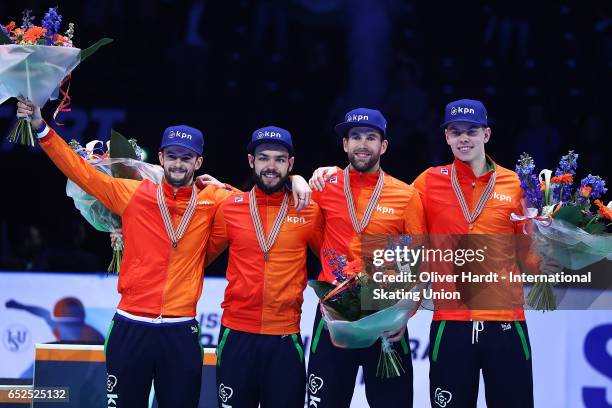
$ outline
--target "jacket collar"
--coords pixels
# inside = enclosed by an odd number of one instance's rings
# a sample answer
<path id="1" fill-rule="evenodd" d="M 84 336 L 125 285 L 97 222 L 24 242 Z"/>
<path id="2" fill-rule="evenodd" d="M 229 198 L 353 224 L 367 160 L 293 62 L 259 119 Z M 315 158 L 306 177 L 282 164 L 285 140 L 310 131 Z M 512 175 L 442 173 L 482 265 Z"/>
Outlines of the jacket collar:
<path id="1" fill-rule="evenodd" d="M 381 171 L 374 173 L 362 173 L 357 171 L 353 169 L 349 169 L 349 173 L 351 185 L 359 185 L 374 186 L 377 182 Z"/>
<path id="2" fill-rule="evenodd" d="M 167 182 L 164 177 L 162 180 L 162 186 L 165 196 L 174 198 L 178 200 L 188 200 L 191 198 L 192 190 L 192 186 L 178 188 L 175 195 L 174 187 Z"/>
<path id="3" fill-rule="evenodd" d="M 286 189 L 283 189 L 279 191 L 275 192 L 271 194 L 267 194 L 258 187 L 255 187 L 255 193 L 256 199 L 258 203 L 274 204 L 278 204 L 282 203 Z"/>
<path id="4" fill-rule="evenodd" d="M 477 178 L 472 169 L 468 164 L 461 161 L 455 158 L 454 162 L 457 172 L 459 178 L 479 179 L 484 181 L 488 180 L 495 171 L 497 166 L 490 156 L 486 155 L 486 162 L 488 166 L 488 171 L 481 176 Z"/>

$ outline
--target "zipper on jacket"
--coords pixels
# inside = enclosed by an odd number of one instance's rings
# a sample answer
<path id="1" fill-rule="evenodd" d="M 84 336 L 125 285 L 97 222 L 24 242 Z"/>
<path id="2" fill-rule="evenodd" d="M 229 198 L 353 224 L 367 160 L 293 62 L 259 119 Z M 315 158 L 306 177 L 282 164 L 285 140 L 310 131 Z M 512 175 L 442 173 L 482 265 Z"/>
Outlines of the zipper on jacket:
<path id="1" fill-rule="evenodd" d="M 162 292 L 161 306 L 160 315 L 156 319 L 162 320 L 163 318 L 163 314 L 165 302 L 167 285 L 168 279 L 172 256 L 174 251 L 178 250 L 177 249 L 173 247 L 171 247 L 168 262 L 168 266 L 166 272 L 166 278 L 165 278 L 163 287 Z M 175 203 L 175 208 L 179 208 L 176 204 L 176 190 L 173 190 L 173 195 Z"/>
<path id="2" fill-rule="evenodd" d="M 263 277 L 261 299 L 262 297 L 262 309 L 260 319 L 260 326 L 261 326 L 260 330 L 263 329 L 264 324 L 265 306 L 266 281 L 267 277 L 267 266 L 268 262 L 264 260 L 263 265 Z M 268 216 L 269 206 L 268 197 L 269 196 L 265 195 L 265 214 L 266 216 L 265 221 L 267 227 L 268 225 Z M 266 228 L 263 228 L 264 235 L 266 235 Z M 261 211 L 260 216 L 261 218 Z M 263 219 L 262 222 L 263 225 Z M 270 250 L 271 253 L 271 247 Z"/>

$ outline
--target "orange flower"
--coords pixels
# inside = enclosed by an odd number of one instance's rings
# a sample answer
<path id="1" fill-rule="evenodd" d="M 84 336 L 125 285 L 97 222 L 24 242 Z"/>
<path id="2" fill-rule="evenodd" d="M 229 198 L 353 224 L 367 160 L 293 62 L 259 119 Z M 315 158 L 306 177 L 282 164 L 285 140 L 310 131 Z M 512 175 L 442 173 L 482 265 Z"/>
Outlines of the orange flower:
<path id="1" fill-rule="evenodd" d="M 569 173 L 559 176 L 552 177 L 550 181 L 552 183 L 572 183 L 573 181 L 573 176 L 570 174 Z"/>
<path id="2" fill-rule="evenodd" d="M 54 38 L 55 43 L 62 44 L 66 42 L 66 38 L 63 36 L 59 34 L 56 34 L 55 39 Z"/>
<path id="3" fill-rule="evenodd" d="M 580 188 L 580 193 L 582 197 L 586 198 L 590 197 L 590 195 L 592 191 L 592 187 L 590 186 L 584 186 Z"/>
<path id="4" fill-rule="evenodd" d="M 20 28 L 16 28 L 13 32 L 13 35 L 14 33 L 16 37 L 17 36 L 23 35 L 23 30 Z"/>
<path id="5" fill-rule="evenodd" d="M 611 209 L 606 206 L 598 199 L 594 201 L 594 202 L 598 208 L 598 213 L 601 217 L 606 219 L 612 221 L 612 209 Z"/>
<path id="6" fill-rule="evenodd" d="M 6 24 L 5 29 L 10 32 L 11 31 L 15 28 L 16 24 L 14 21 L 11 21 L 7 26 Z"/>
<path id="7" fill-rule="evenodd" d="M 40 37 L 46 33 L 46 29 L 43 28 L 38 26 L 33 26 L 26 31 L 23 38 L 23 41 L 27 43 L 35 43 Z"/>
<path id="8" fill-rule="evenodd" d="M 540 191 L 545 191 L 546 185 L 544 181 L 541 181 L 540 184 Z"/>

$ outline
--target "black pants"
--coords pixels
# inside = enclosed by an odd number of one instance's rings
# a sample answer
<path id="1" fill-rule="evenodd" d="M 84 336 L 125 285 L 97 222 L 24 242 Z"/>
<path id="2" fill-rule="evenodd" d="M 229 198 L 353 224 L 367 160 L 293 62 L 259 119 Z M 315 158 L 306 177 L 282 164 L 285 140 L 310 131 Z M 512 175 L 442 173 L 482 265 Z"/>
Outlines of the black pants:
<path id="1" fill-rule="evenodd" d="M 305 397 L 305 368 L 303 346 L 300 334 L 276 335 L 254 334 L 230 329 L 221 325 L 217 354 L 217 368 L 216 373 L 218 402 L 220 408 L 268 408 L 272 407 L 285 408 L 303 408 Z"/>
<path id="2" fill-rule="evenodd" d="M 160 408 L 182 407 L 189 408 L 197 408 L 200 394 L 202 366 L 202 351 L 199 341 L 199 325 L 195 319 L 186 322 L 154 324 L 130 320 L 116 313 L 110 327 L 105 348 L 108 379 L 107 386 L 108 407 L 131 408 L 143 408 L 148 407 L 151 385 L 154 381 L 156 399 Z"/>
<path id="3" fill-rule="evenodd" d="M 487 406 L 494 408 L 529 408 L 534 407 L 531 352 L 526 322 L 512 321 L 508 322 L 494 321 L 477 322 L 467 321 L 433 321 L 430 330 L 430 398 L 432 407 L 461 408 L 475 408 L 477 403 L 480 372 L 482 368 Z"/>
<path id="4" fill-rule="evenodd" d="M 413 397 L 413 383 L 412 360 L 408 344 L 408 336 L 407 331 L 402 340 L 393 344 L 394 349 L 398 353 L 405 371 L 401 376 L 392 378 L 380 378 L 376 376 L 381 350 L 380 340 L 368 348 L 364 349 L 345 349 L 334 346 L 331 341 L 329 332 L 324 326 L 324 322 L 317 305 L 317 312 L 314 324 L 313 337 L 308 367 L 308 408 L 348 408 L 352 399 L 357 373 L 359 366 L 363 366 L 366 396 L 370 408 L 412 407 Z"/>

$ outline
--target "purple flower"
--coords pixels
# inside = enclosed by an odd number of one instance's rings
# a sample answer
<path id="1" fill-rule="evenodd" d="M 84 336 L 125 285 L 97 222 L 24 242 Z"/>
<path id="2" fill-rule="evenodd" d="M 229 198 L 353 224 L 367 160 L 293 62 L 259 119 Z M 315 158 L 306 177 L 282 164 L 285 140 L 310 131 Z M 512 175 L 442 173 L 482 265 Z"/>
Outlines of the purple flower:
<path id="1" fill-rule="evenodd" d="M 532 174 L 535 168 L 535 164 L 532 157 L 528 153 L 523 153 L 520 157 L 517 164 L 516 169 L 517 174 L 530 175 Z"/>
<path id="2" fill-rule="evenodd" d="M 578 156 L 573 150 L 570 150 L 567 155 L 563 156 L 562 157 L 557 168 L 555 172 L 555 176 L 560 176 L 566 174 L 570 174 L 575 175 L 575 170 L 577 166 L 577 162 Z"/>
<path id="3" fill-rule="evenodd" d="M 32 10 L 25 9 L 22 13 L 22 24 L 21 28 L 25 31 L 33 26 L 32 22 L 35 18 L 36 17 L 31 15 Z"/>
<path id="4" fill-rule="evenodd" d="M 561 202 L 566 203 L 570 201 L 572 196 L 572 183 L 551 183 L 552 195 L 552 202 L 555 203 Z"/>
<path id="5" fill-rule="evenodd" d="M 60 25 L 62 20 L 62 16 L 57 13 L 57 7 L 53 8 L 49 8 L 49 12 L 45 14 L 45 16 L 42 22 L 42 27 L 46 29 L 46 45 L 52 45 L 54 41 L 55 37 L 59 30 Z"/>
<path id="6" fill-rule="evenodd" d="M 527 206 L 537 208 L 541 208 L 543 204 L 543 193 L 540 188 L 540 184 L 538 178 L 532 174 L 525 178 L 519 177 L 524 194 Z"/>
<path id="7" fill-rule="evenodd" d="M 128 141 L 134 150 L 138 161 L 143 161 L 144 159 L 144 153 L 143 149 L 139 146 L 138 145 L 136 139 L 129 139 Z"/>
<path id="8" fill-rule="evenodd" d="M 567 155 L 561 157 L 559 164 L 555 172 L 555 176 L 561 176 L 567 174 L 575 175 L 575 170 L 577 167 L 577 163 L 578 155 L 572 150 L 570 150 Z M 571 200 L 572 192 L 572 183 L 566 183 L 560 184 L 554 183 L 551 185 L 552 191 L 553 202 L 567 202 Z"/>
<path id="9" fill-rule="evenodd" d="M 581 180 L 580 187 L 591 187 L 590 196 L 594 199 L 599 199 L 607 192 L 607 188 L 605 186 L 605 180 L 598 176 L 594 176 L 590 174 Z"/>
<path id="10" fill-rule="evenodd" d="M 540 188 L 540 184 L 537 176 L 533 174 L 535 167 L 534 161 L 527 153 L 523 153 L 519 159 L 516 168 L 516 172 L 519 178 L 522 188 L 524 192 L 524 196 L 528 206 L 537 208 L 541 208 L 543 203 L 543 193 Z"/>
<path id="11" fill-rule="evenodd" d="M 335 249 L 328 248 L 323 251 L 323 257 L 329 267 L 333 268 L 331 273 L 336 277 L 338 282 L 342 282 L 346 280 L 347 276 L 344 270 L 347 264 L 347 259 L 346 255 L 340 255 Z"/>
<path id="12" fill-rule="evenodd" d="M 6 37 L 10 39 L 10 34 L 8 30 L 3 26 L 5 25 L 0 24 L 0 29 L 1 27 L 2 31 Z"/>

